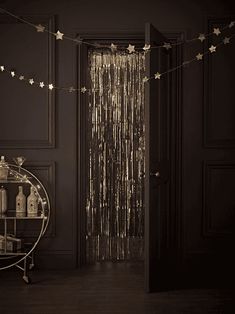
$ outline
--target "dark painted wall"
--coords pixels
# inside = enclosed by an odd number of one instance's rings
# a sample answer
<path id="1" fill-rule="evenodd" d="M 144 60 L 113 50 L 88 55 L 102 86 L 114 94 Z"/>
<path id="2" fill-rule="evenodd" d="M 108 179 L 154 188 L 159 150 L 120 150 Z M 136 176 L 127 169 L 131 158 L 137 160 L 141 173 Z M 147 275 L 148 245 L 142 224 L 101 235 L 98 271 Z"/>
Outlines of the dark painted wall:
<path id="1" fill-rule="evenodd" d="M 211 62 L 194 63 L 182 70 L 182 89 L 172 97 L 178 98 L 179 106 L 177 122 L 179 126 L 177 164 L 182 166 L 177 173 L 175 208 L 177 208 L 175 220 L 177 224 L 177 250 L 186 262 L 192 263 L 220 253 L 218 247 L 230 244 L 232 238 L 230 222 L 234 222 L 233 211 L 235 207 L 235 201 L 233 196 L 235 160 L 234 149 L 235 132 L 233 124 L 234 108 L 233 88 L 234 84 L 233 72 L 235 65 L 233 58 L 235 47 L 234 43 L 229 47 L 221 48 Z M 46 239 L 42 244 L 41 256 L 45 257 L 42 261 L 47 267 L 52 267 L 56 264 L 66 267 L 76 266 L 77 254 L 77 180 L 78 104 L 76 95 L 58 91 L 51 93 L 32 87 L 1 74 L 0 79 L 1 100 L 0 152 L 9 158 L 21 154 L 27 157 L 29 165 L 48 182 L 53 208 L 52 223 Z M 64 1 L 52 1 L 0 1 L 0 6 L 26 18 L 36 24 L 45 22 L 52 31 L 59 30 L 72 37 L 78 34 L 101 33 L 144 33 L 144 22 L 150 22 L 164 34 L 176 33 L 188 39 L 208 31 L 208 27 L 223 25 L 235 17 L 235 10 L 232 1 L 158 1 L 109 1 Z M 76 86 L 78 73 L 76 45 L 68 41 L 56 41 L 46 34 L 37 34 L 35 30 L 3 15 L 0 19 L 0 62 L 28 77 L 32 76 L 41 80 L 56 82 L 58 86 Z M 191 59 L 200 49 L 200 43 L 184 47 L 182 60 Z M 209 111 L 210 105 L 215 109 Z"/>

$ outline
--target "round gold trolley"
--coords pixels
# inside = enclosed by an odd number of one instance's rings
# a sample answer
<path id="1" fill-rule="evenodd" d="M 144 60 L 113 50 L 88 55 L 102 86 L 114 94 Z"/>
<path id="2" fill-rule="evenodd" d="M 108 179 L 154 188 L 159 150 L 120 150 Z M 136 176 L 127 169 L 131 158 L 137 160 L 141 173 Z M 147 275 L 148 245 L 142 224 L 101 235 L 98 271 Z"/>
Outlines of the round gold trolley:
<path id="1" fill-rule="evenodd" d="M 8 164 L 8 175 L 6 180 L 0 180 L 0 185 L 4 187 L 7 191 L 8 205 L 8 209 L 4 214 L 0 213 L 0 238 L 1 242 L 0 251 L 0 270 L 8 269 L 15 266 L 23 272 L 23 280 L 27 283 L 31 282 L 28 272 L 30 270 L 34 267 L 34 256 L 35 250 L 46 231 L 50 220 L 50 201 L 45 187 L 34 174 L 22 167 L 12 164 Z M 17 215 L 15 202 L 18 186 L 22 186 L 27 195 L 28 194 L 32 185 L 38 201 L 38 209 L 37 214 L 32 216 L 27 214 L 27 210 L 25 215 Z"/>

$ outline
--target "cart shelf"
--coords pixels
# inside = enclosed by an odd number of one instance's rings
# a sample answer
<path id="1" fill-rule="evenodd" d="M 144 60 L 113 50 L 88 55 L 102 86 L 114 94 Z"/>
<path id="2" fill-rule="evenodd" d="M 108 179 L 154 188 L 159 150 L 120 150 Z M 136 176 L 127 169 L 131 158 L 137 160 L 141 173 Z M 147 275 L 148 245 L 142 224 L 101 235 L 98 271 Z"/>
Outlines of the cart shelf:
<path id="1" fill-rule="evenodd" d="M 32 269 L 34 265 L 34 254 L 39 242 L 47 230 L 50 218 L 50 202 L 48 194 L 45 187 L 33 173 L 21 167 L 12 164 L 8 164 L 9 173 L 7 180 L 0 180 L 0 185 L 6 186 L 6 189 L 9 191 L 8 198 L 11 203 L 14 203 L 15 197 L 16 185 L 21 185 L 25 186 L 25 190 L 29 189 L 30 186 L 33 186 L 38 197 L 38 213 L 36 216 L 26 215 L 17 215 L 13 205 L 5 214 L 0 214 L 0 234 L 3 245 L 0 250 L 0 270 L 8 269 L 12 267 L 16 267 L 23 271 L 23 279 L 26 283 L 30 283 L 31 281 L 27 274 L 28 268 Z M 8 242 L 13 240 L 8 236 L 11 236 L 17 240 L 22 240 L 22 246 L 13 251 L 14 250 L 9 249 Z M 34 239 L 34 242 L 30 243 L 26 243 L 27 234 L 27 230 L 29 230 L 30 224 L 33 224 L 33 232 L 30 228 L 31 235 L 30 240 Z M 11 189 L 11 184 L 13 184 L 13 189 Z M 34 220 L 38 222 L 33 223 Z M 22 230 L 22 223 L 24 227 Z"/>

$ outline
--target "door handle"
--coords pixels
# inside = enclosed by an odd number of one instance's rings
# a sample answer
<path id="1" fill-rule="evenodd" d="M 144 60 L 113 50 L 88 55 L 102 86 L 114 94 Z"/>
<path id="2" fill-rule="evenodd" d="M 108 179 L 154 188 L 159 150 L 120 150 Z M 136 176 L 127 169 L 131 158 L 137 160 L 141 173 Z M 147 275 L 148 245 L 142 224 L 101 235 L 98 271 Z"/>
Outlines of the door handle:
<path id="1" fill-rule="evenodd" d="M 150 176 L 153 177 L 160 177 L 160 172 L 156 171 L 155 173 L 150 172 Z"/>

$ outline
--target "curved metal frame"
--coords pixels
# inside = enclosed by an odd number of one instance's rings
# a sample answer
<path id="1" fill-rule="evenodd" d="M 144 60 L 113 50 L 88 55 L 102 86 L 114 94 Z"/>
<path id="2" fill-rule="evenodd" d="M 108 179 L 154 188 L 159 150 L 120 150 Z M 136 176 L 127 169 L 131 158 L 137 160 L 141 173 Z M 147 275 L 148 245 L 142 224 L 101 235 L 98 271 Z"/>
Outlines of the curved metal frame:
<path id="1" fill-rule="evenodd" d="M 0 270 L 2 270 L 10 268 L 16 266 L 30 256 L 35 249 L 43 235 L 44 235 L 48 226 L 50 219 L 50 214 L 51 210 L 50 206 L 50 202 L 48 194 L 44 186 L 38 178 L 33 174 L 29 171 L 24 168 L 12 164 L 8 164 L 9 169 L 11 173 L 12 174 L 23 183 L 27 183 L 34 187 L 39 199 L 39 201 L 41 204 L 42 210 L 42 214 L 41 218 L 42 222 L 40 231 L 36 241 L 34 243 L 31 249 L 21 257 L 20 256 L 22 255 L 17 255 L 17 253 L 14 255 L 7 256 L 7 252 L 5 255 L 0 256 L 0 260 L 5 260 L 19 257 L 18 260 L 17 261 L 3 267 L 0 267 Z M 42 188 L 45 198 L 43 198 L 40 194 L 39 189 L 38 187 Z M 34 178 L 36 180 L 37 186 L 34 185 L 30 180 L 30 178 Z M 47 210 L 44 209 L 47 204 Z M 14 168 L 20 169 L 18 170 L 20 171 L 15 170 Z M 29 176 L 31 177 L 27 177 L 27 173 Z M 23 171 L 23 174 L 20 172 Z M 7 180 L 6 183 L 8 183 Z M 47 216 L 46 214 L 47 211 Z"/>

